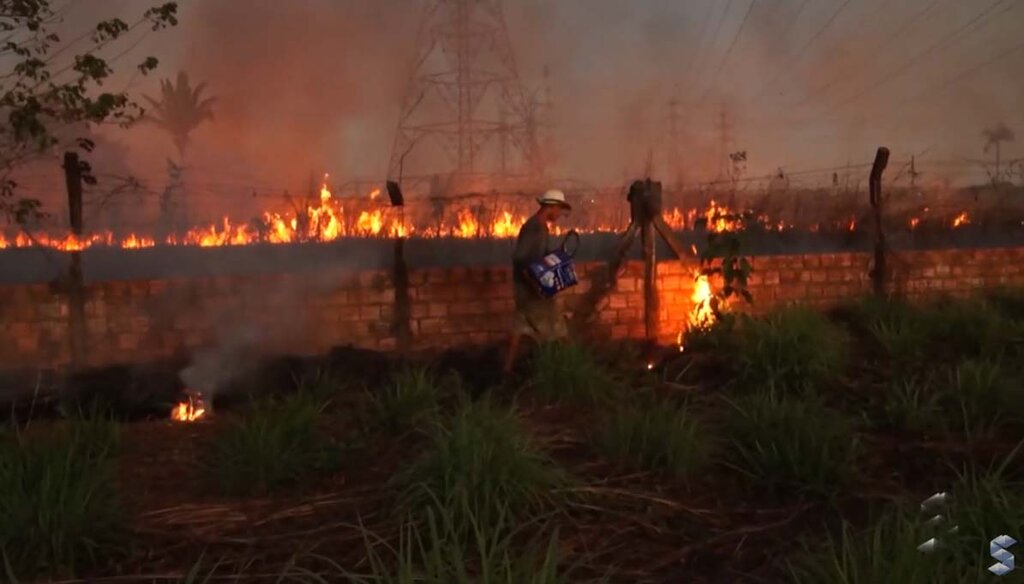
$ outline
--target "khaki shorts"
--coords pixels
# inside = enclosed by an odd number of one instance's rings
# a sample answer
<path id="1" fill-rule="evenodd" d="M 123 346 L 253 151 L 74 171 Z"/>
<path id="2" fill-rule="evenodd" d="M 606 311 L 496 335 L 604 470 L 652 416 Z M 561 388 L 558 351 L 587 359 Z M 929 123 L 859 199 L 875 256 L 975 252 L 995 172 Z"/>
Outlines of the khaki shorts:
<path id="1" fill-rule="evenodd" d="M 533 301 L 517 307 L 514 326 L 514 333 L 530 337 L 539 342 L 548 342 L 563 339 L 568 336 L 568 329 L 565 317 L 561 310 L 559 303 L 555 301 Z"/>

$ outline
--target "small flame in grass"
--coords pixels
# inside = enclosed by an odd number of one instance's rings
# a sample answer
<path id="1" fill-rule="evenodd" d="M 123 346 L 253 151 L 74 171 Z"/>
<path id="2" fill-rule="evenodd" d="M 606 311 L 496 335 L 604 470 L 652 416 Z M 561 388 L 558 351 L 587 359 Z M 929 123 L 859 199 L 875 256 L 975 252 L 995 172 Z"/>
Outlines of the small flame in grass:
<path id="1" fill-rule="evenodd" d="M 909 222 L 909 226 L 911 230 L 914 230 L 919 225 L 920 219 L 916 217 L 912 217 Z"/>
<path id="2" fill-rule="evenodd" d="M 171 419 L 180 422 L 193 422 L 202 418 L 206 412 L 206 409 L 201 396 L 197 393 L 188 392 L 187 401 L 178 403 L 171 411 Z"/>
<path id="3" fill-rule="evenodd" d="M 654 368 L 654 363 L 650 362 L 646 365 L 647 370 L 653 370 Z"/>
<path id="4" fill-rule="evenodd" d="M 964 225 L 970 224 L 970 218 L 967 212 L 965 210 L 955 217 L 952 223 L 952 228 L 958 228 Z"/>
<path id="5" fill-rule="evenodd" d="M 693 303 L 689 319 L 689 327 L 697 329 L 702 329 L 710 327 L 714 322 L 715 316 L 712 310 L 710 301 L 712 297 L 711 288 L 707 276 L 699 273 L 695 275 L 694 291 L 691 296 L 691 300 Z"/>
<path id="6" fill-rule="evenodd" d="M 381 192 L 382 191 L 378 188 L 370 192 L 369 197 L 371 201 L 376 200 L 379 196 Z"/>
<path id="7" fill-rule="evenodd" d="M 685 352 L 684 338 L 687 330 L 705 330 L 711 327 L 715 321 L 715 315 L 711 307 L 712 293 L 710 284 L 706 276 L 697 271 L 694 275 L 694 289 L 691 297 L 692 307 L 685 328 L 677 335 L 677 341 L 679 352 Z"/>

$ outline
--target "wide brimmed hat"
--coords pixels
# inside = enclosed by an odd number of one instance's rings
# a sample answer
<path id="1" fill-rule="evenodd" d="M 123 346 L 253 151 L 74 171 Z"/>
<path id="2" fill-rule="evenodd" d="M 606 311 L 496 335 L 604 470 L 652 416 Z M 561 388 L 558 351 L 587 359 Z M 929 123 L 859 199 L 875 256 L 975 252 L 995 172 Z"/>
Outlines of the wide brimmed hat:
<path id="1" fill-rule="evenodd" d="M 562 191 L 553 189 L 548 191 L 542 196 L 537 199 L 538 203 L 542 205 L 555 205 L 560 206 L 571 211 L 571 205 L 566 200 L 565 194 Z"/>

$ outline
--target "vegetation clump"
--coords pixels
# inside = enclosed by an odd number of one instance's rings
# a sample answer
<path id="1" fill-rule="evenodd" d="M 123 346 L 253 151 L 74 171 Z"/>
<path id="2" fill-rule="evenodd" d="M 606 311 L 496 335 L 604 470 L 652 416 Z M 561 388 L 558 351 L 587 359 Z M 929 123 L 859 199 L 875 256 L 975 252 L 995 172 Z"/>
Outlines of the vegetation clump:
<path id="1" fill-rule="evenodd" d="M 11 431 L 0 437 L 0 552 L 10 579 L 43 576 L 73 576 L 82 568 L 99 564 L 123 535 L 123 514 L 115 484 L 115 467 L 113 457 L 118 441 L 117 426 L 109 420 L 99 419 L 75 420 L 52 429 L 48 435 L 30 437 Z"/>
<path id="2" fill-rule="evenodd" d="M 432 508 L 437 513 L 448 513 L 464 533 L 470 533 L 474 519 L 487 526 L 502 517 L 515 521 L 550 509 L 557 499 L 556 491 L 569 483 L 566 473 L 551 462 L 529 437 L 514 412 L 494 405 L 488 399 L 462 406 L 448 421 L 437 426 L 426 450 L 420 458 L 394 479 L 396 485 L 401 491 L 398 502 L 402 512 L 418 515 Z"/>
<path id="3" fill-rule="evenodd" d="M 795 491 L 818 495 L 832 495 L 852 478 L 859 447 L 859 441 L 850 420 L 841 414 L 826 408 L 815 399 L 800 399 L 763 392 L 732 401 L 727 431 L 729 450 L 729 466 L 756 481 L 770 491 L 780 492 Z"/>
<path id="4" fill-rule="evenodd" d="M 615 381 L 610 371 L 595 359 L 592 353 L 578 343 L 548 343 L 539 346 L 534 359 L 532 385 L 541 396 L 554 401 L 563 401 L 586 404 L 609 403 L 614 397 L 616 389 Z"/>
<path id="5" fill-rule="evenodd" d="M 691 476 L 708 465 L 714 448 L 712 439 L 704 425 L 693 413 L 669 403 L 656 402 L 616 410 L 603 423 L 592 439 L 599 450 L 614 459 L 642 469 L 662 471 L 676 477 Z"/>
<path id="6" fill-rule="evenodd" d="M 321 434 L 318 419 L 326 403 L 305 394 L 299 393 L 280 399 L 271 399 L 255 402 L 243 416 L 231 420 L 215 438 L 205 462 L 206 472 L 218 489 L 227 494 L 244 495 L 265 493 L 280 487 L 296 483 L 313 474 L 333 468 L 338 463 L 339 447 Z"/>
<path id="7" fill-rule="evenodd" d="M 819 389 L 822 385 L 837 378 L 844 370 L 848 348 L 846 334 L 819 312 L 805 306 L 790 306 L 775 311 L 761 318 L 745 318 L 734 335 L 735 351 L 733 364 L 737 382 L 748 388 L 775 388 L 788 391 L 805 392 Z"/>

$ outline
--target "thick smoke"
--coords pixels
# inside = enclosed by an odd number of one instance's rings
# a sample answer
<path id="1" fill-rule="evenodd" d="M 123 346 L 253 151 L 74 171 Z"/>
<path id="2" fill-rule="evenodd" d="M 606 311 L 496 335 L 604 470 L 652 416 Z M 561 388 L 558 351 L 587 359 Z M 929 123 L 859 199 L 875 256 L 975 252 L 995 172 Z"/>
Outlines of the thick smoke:
<path id="1" fill-rule="evenodd" d="M 651 158 L 657 173 L 668 173 L 668 101 L 680 99 L 680 158 L 689 179 L 706 179 L 715 175 L 720 148 L 719 113 L 728 111 L 733 147 L 750 152 L 749 173 L 767 173 L 780 166 L 793 171 L 863 162 L 879 144 L 887 144 L 900 160 L 921 152 L 935 160 L 983 157 L 980 130 L 1001 121 L 1012 127 L 1024 126 L 1019 104 L 1024 88 L 1017 70 L 1021 56 L 1013 55 L 958 78 L 1011 46 L 1024 16 L 1024 9 L 1012 3 L 984 12 L 990 3 L 907 0 L 824 1 L 784 0 L 679 2 L 674 0 L 506 0 L 503 5 L 522 80 L 529 92 L 542 87 L 541 71 L 548 65 L 554 106 L 555 175 L 613 184 L 643 171 Z M 292 0 L 185 0 L 180 28 L 145 41 L 136 52 L 163 56 L 162 76 L 172 76 L 181 68 L 219 97 L 216 120 L 195 131 L 190 163 L 204 172 L 201 186 L 304 189 L 312 172 L 331 171 L 339 180 L 384 176 L 423 3 L 410 0 Z M 153 128 L 139 128 L 123 136 L 138 157 L 147 156 L 158 184 L 166 156 L 174 155 L 168 139 Z M 146 93 L 155 93 L 155 80 L 136 80 L 133 86 Z M 111 10 L 97 7 L 88 17 Z"/>
<path id="2" fill-rule="evenodd" d="M 193 353 L 189 365 L 178 373 L 182 383 L 189 389 L 200 393 L 211 402 L 214 398 L 234 381 L 252 372 L 264 356 L 286 354 L 309 350 L 309 340 L 318 326 L 313 319 L 318 317 L 315 304 L 338 287 L 337 272 L 320 271 L 305 273 L 303 277 L 277 282 L 262 282 L 235 290 L 226 298 L 206 298 L 198 305 L 188 295 L 169 292 L 158 298 L 150 309 L 156 313 L 170 315 L 188 314 L 209 326 L 214 333 L 207 344 Z M 271 316 L 260 318 L 259 311 Z M 254 305 L 263 310 L 251 310 Z M 339 268 L 336 261 L 331 269 Z M 279 318 L 286 313 L 290 318 Z"/>

